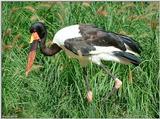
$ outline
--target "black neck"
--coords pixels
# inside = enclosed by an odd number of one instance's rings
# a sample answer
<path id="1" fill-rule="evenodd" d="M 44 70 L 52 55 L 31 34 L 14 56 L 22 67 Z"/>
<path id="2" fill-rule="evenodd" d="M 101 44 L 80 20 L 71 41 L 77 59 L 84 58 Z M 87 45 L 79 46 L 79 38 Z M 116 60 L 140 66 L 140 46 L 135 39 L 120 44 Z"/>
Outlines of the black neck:
<path id="1" fill-rule="evenodd" d="M 47 56 L 51 56 L 54 55 L 60 51 L 61 49 L 57 44 L 53 44 L 48 48 L 47 49 L 45 42 L 46 44 L 47 32 L 45 29 L 45 34 L 43 38 L 41 39 L 40 44 L 40 49 L 43 54 Z"/>

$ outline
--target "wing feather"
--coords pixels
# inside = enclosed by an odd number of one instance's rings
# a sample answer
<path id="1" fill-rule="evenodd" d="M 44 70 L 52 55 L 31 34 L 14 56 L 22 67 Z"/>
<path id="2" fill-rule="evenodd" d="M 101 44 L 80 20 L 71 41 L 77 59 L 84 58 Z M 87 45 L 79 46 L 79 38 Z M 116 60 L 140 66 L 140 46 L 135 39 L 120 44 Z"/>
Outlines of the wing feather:
<path id="1" fill-rule="evenodd" d="M 91 25 L 83 25 L 83 24 L 79 26 L 80 32 L 82 36 L 83 37 L 80 37 L 68 39 L 64 42 L 64 47 L 68 49 L 74 53 L 78 55 L 80 51 L 80 53 L 81 55 L 86 56 L 99 53 L 105 52 L 109 53 L 110 51 L 111 53 L 114 51 L 124 51 L 124 53 L 127 49 L 128 46 L 134 52 L 140 53 L 140 49 L 138 45 L 132 39 L 128 37 L 123 35 L 119 35 L 115 33 L 109 32 L 107 32 L 102 29 L 95 27 L 97 26 Z M 127 43 L 127 48 L 126 46 Z"/>

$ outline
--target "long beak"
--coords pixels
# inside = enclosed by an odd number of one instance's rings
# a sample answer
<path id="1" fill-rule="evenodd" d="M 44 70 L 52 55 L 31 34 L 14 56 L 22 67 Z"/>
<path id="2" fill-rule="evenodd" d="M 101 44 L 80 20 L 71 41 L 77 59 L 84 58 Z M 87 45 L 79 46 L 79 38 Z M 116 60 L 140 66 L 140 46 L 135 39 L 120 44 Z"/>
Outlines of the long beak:
<path id="1" fill-rule="evenodd" d="M 28 62 L 26 68 L 26 76 L 28 76 L 28 75 L 31 70 L 32 66 L 34 62 L 34 60 L 36 56 L 36 50 L 38 46 L 38 39 L 35 40 L 33 35 L 35 34 L 32 34 L 30 44 L 31 42 L 31 45 L 28 57 Z"/>

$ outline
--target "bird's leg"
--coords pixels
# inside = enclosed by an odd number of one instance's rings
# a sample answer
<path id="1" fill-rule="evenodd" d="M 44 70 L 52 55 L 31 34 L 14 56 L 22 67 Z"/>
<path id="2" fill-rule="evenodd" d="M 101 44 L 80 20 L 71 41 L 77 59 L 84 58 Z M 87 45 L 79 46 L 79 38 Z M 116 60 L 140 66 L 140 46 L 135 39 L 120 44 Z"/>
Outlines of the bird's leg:
<path id="1" fill-rule="evenodd" d="M 122 83 L 123 82 L 116 77 L 116 76 L 111 73 L 111 71 L 102 64 L 100 65 L 106 72 L 107 73 L 112 77 L 110 78 L 114 79 L 115 83 L 113 87 L 111 92 L 109 92 L 108 96 L 107 94 L 105 98 L 107 98 L 107 99 L 116 91 L 121 87 Z"/>
<path id="2" fill-rule="evenodd" d="M 88 73 L 85 66 L 84 68 L 83 66 L 83 71 L 85 82 L 86 87 L 87 91 L 87 98 L 88 102 L 92 102 L 92 92 L 90 86 L 90 84 L 88 78 L 88 74 L 87 76 Z"/>

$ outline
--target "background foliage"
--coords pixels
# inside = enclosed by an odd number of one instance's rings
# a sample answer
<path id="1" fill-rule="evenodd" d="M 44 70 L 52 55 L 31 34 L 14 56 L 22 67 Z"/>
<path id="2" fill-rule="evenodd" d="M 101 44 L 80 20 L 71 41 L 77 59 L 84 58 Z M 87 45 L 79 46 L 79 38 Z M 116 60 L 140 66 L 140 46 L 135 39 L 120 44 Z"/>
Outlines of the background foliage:
<path id="1" fill-rule="evenodd" d="M 158 77 L 159 64 L 158 47 L 159 42 L 158 31 L 159 26 L 158 19 L 158 2 L 2 2 L 2 113 L 3 117 L 91 117 L 159 117 L 158 107 L 159 103 L 159 99 L 158 86 L 159 86 Z M 30 37 L 29 28 L 35 21 L 43 21 L 48 28 L 48 36 L 47 45 L 50 45 L 54 33 L 63 27 L 73 24 L 82 23 L 87 23 L 94 24 L 106 30 L 115 32 L 130 36 L 137 40 L 141 45 L 143 49 L 141 55 L 142 63 L 137 67 L 124 65 L 112 62 L 104 62 L 123 82 L 123 85 L 119 92 L 108 100 L 104 102 L 101 101 L 102 97 L 109 92 L 114 82 L 105 74 L 101 68 L 93 64 L 87 65 L 90 81 L 94 95 L 94 100 L 92 104 L 88 104 L 85 97 L 86 93 L 85 85 L 82 72 L 77 60 L 70 60 L 63 51 L 52 57 L 45 57 L 37 50 L 37 57 L 31 73 L 27 78 L 25 75 L 25 69 L 29 46 L 29 41 Z"/>

